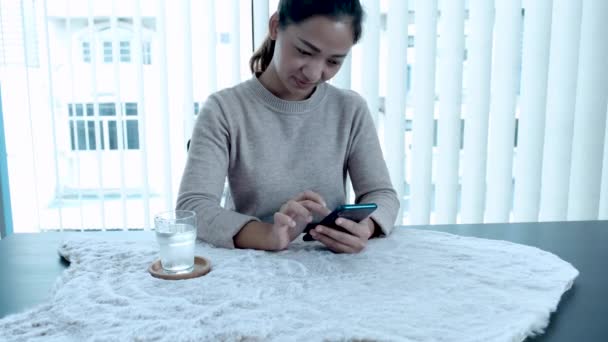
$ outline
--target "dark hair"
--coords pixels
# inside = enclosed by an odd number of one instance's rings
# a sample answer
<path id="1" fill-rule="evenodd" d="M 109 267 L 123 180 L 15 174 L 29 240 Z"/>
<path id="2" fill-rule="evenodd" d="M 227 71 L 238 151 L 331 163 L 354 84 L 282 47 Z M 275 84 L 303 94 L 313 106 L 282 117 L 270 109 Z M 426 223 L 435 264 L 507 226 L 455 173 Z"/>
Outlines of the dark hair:
<path id="1" fill-rule="evenodd" d="M 283 29 L 292 24 L 297 24 L 314 16 L 326 16 L 337 20 L 348 19 L 351 21 L 353 30 L 354 43 L 357 43 L 361 37 L 364 12 L 359 0 L 280 0 L 278 7 L 279 28 Z M 274 52 L 275 42 L 268 35 L 262 44 L 253 54 L 249 62 L 250 68 L 253 73 L 265 71 L 270 63 Z"/>

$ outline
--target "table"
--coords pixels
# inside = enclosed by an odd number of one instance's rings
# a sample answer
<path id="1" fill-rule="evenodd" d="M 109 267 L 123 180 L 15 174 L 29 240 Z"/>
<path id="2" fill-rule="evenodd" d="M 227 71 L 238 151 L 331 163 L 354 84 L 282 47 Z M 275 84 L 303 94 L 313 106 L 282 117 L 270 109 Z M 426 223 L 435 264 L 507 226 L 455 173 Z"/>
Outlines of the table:
<path id="1" fill-rule="evenodd" d="M 550 324 L 545 334 L 527 340 L 556 342 L 567 341 L 598 341 L 605 340 L 608 334 L 608 221 L 583 221 L 575 222 L 518 223 L 506 224 L 479 224 L 412 226 L 412 228 L 435 230 L 466 236 L 505 240 L 538 247 L 555 254 L 569 262 L 581 272 L 572 289 L 565 293 L 559 305 L 557 312 L 552 315 Z M 20 312 L 47 300 L 55 280 L 69 264 L 57 255 L 57 248 L 62 239 L 85 235 L 102 239 L 124 239 L 138 241 L 153 239 L 153 233 L 141 231 L 119 232 L 51 232 L 36 234 L 14 234 L 0 241 L 0 318 L 12 313 Z M 406 229 L 409 227 L 399 227 L 395 229 Z"/>

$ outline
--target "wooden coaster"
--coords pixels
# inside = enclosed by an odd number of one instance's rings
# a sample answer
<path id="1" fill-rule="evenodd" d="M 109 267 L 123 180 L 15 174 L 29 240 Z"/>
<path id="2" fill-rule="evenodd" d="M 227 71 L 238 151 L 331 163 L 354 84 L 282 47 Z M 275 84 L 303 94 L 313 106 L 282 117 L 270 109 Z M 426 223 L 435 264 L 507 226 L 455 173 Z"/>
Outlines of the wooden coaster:
<path id="1" fill-rule="evenodd" d="M 148 269 L 149 273 L 154 277 L 162 279 L 171 280 L 179 280 L 195 278 L 203 276 L 208 273 L 211 269 L 211 265 L 210 261 L 203 257 L 195 256 L 195 260 L 193 270 L 190 272 L 177 274 L 173 274 L 165 273 L 161 265 L 160 259 L 151 264 Z"/>

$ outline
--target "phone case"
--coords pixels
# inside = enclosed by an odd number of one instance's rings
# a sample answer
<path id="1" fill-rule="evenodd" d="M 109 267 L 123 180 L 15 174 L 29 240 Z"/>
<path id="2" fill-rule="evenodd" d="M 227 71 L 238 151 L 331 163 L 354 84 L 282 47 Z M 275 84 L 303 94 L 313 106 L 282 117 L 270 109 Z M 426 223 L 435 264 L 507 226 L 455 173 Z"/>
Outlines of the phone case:
<path id="1" fill-rule="evenodd" d="M 305 236 L 303 237 L 304 241 L 312 241 L 314 240 L 309 233 L 310 230 L 318 225 L 322 225 L 350 234 L 350 232 L 343 228 L 335 224 L 335 222 L 340 216 L 353 221 L 359 222 L 367 217 L 377 209 L 377 205 L 374 203 L 367 203 L 363 204 L 341 205 L 324 218 L 324 219 L 317 223 L 309 223 L 304 230 Z"/>

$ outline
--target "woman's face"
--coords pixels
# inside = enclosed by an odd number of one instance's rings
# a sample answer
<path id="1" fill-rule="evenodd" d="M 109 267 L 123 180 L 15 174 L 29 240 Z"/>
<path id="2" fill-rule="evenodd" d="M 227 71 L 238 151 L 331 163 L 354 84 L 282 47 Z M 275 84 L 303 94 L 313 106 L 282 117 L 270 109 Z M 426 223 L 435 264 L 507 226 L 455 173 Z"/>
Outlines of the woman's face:
<path id="1" fill-rule="evenodd" d="M 317 84 L 331 79 L 339 70 L 344 59 L 353 45 L 353 31 L 351 22 L 347 20 L 341 21 L 322 16 L 315 16 L 297 24 L 288 25 L 284 30 L 278 28 L 278 19 L 274 15 L 270 24 L 271 38 L 276 40 L 274 54 L 269 68 L 276 73 L 271 87 L 278 96 L 286 100 L 301 100 L 307 98 L 312 92 Z"/>

